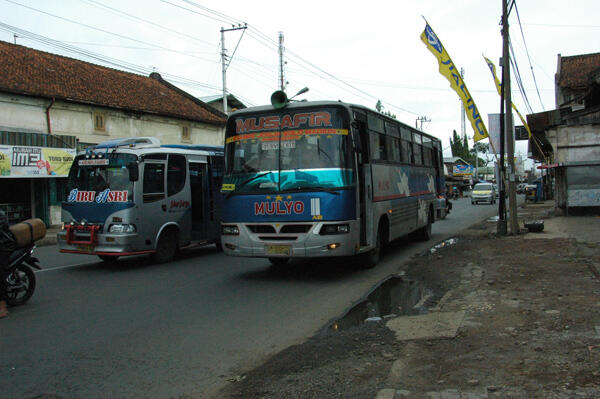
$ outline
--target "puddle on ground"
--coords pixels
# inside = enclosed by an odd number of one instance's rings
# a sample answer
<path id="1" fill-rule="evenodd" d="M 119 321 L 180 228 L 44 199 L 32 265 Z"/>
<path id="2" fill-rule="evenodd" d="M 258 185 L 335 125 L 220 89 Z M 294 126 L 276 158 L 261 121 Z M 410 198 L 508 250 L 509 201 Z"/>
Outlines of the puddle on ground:
<path id="1" fill-rule="evenodd" d="M 445 246 L 456 245 L 458 242 L 458 238 L 454 237 L 446 240 L 434 246 L 428 251 L 427 250 L 427 254 L 433 254 L 435 253 L 442 248 L 447 247 Z"/>
<path id="2" fill-rule="evenodd" d="M 339 331 L 370 322 L 378 322 L 398 316 L 423 314 L 427 312 L 427 308 L 433 300 L 434 296 L 432 291 L 424 287 L 422 283 L 404 278 L 400 277 L 392 277 L 386 280 L 370 293 L 366 299 L 357 304 L 352 308 L 340 319 L 332 323 L 329 327 L 329 331 Z"/>

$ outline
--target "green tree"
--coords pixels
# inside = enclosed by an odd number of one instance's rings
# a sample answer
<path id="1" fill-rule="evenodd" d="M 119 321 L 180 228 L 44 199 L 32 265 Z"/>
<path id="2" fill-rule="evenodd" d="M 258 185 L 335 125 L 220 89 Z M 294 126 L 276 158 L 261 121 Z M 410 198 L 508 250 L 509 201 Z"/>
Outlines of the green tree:
<path id="1" fill-rule="evenodd" d="M 378 100 L 375 107 L 377 111 L 387 116 L 394 118 L 397 116 L 389 111 L 385 110 L 385 108 L 380 100 Z"/>

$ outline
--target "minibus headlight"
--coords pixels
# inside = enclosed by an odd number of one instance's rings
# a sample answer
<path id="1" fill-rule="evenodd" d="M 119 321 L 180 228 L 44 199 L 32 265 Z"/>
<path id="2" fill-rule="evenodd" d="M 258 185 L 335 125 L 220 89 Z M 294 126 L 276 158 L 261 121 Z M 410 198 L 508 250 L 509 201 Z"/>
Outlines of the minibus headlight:
<path id="1" fill-rule="evenodd" d="M 226 225 L 222 226 L 222 234 L 225 235 L 239 235 L 239 229 L 237 226 L 233 225 Z"/>
<path id="2" fill-rule="evenodd" d="M 347 224 L 329 224 L 321 226 L 320 235 L 342 234 L 346 234 L 350 232 L 349 225 Z"/>
<path id="3" fill-rule="evenodd" d="M 109 228 L 109 233 L 135 233 L 136 231 L 136 226 L 132 224 L 111 224 Z"/>

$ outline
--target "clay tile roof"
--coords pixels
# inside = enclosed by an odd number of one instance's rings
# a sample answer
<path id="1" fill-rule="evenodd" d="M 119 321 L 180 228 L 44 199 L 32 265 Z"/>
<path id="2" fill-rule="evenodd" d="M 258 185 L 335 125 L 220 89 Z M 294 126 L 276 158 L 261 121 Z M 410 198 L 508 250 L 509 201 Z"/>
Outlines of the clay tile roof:
<path id="1" fill-rule="evenodd" d="M 216 125 L 225 126 L 226 116 L 180 89 L 165 81 L 156 72 L 149 77 L 117 70 L 70 58 L 0 41 L 0 91 L 38 97 L 51 98 L 80 103 L 90 104 L 136 112 L 154 114 Z"/>
<path id="2" fill-rule="evenodd" d="M 585 88 L 590 84 L 589 79 L 589 74 L 600 68 L 600 53 L 595 53 L 591 54 L 579 55 L 574 56 L 560 57 L 560 72 L 557 78 L 558 86 L 565 88 Z"/>

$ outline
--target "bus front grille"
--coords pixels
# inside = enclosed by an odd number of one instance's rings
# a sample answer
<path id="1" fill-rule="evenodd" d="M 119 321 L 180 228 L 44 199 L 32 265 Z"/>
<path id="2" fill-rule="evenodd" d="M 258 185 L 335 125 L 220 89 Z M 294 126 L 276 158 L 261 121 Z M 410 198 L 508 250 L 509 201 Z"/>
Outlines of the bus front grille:
<path id="1" fill-rule="evenodd" d="M 307 233 L 310 229 L 313 226 L 310 224 L 292 224 L 288 225 L 285 225 L 281 228 L 280 233 Z"/>
<path id="2" fill-rule="evenodd" d="M 259 240 L 260 239 L 264 241 L 293 241 L 297 240 L 297 236 L 259 236 Z"/>
<path id="3" fill-rule="evenodd" d="M 246 226 L 252 233 L 259 234 L 275 234 L 276 232 L 274 227 L 270 225 L 246 225 Z"/>

